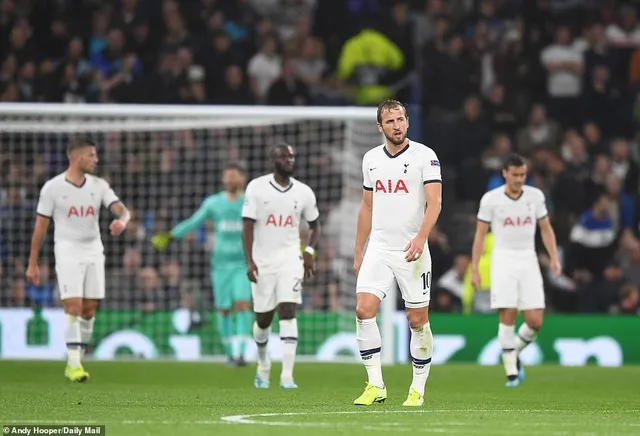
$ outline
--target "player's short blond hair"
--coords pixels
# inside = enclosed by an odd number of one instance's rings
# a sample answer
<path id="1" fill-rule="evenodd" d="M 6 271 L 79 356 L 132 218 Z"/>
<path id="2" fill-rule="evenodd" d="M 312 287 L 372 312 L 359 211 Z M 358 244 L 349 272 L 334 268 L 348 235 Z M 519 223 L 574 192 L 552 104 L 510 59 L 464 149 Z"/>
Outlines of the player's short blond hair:
<path id="1" fill-rule="evenodd" d="M 406 118 L 408 118 L 407 109 L 405 105 L 399 101 L 394 99 L 388 99 L 379 104 L 377 111 L 377 122 L 380 124 L 382 121 L 382 116 L 383 112 L 389 112 L 394 109 L 401 108 L 404 110 L 404 114 Z"/>

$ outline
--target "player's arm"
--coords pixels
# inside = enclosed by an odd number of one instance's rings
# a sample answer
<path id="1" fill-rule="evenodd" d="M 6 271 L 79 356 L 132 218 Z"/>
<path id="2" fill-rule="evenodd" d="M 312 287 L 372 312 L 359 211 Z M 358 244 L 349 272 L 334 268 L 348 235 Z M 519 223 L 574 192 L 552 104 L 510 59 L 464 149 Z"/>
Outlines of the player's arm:
<path id="1" fill-rule="evenodd" d="M 129 222 L 131 218 L 131 214 L 128 208 L 121 201 L 117 201 L 111 205 L 109 209 L 111 213 L 113 213 L 118 219 L 120 221 L 126 226 Z"/>
<path id="2" fill-rule="evenodd" d="M 561 271 L 561 267 L 559 261 L 555 233 L 551 224 L 546 206 L 546 199 L 543 193 L 539 190 L 539 197 L 536 204 L 536 216 L 540 230 L 541 238 L 546 249 L 550 259 L 550 263 L 549 267 L 556 277 L 560 275 Z"/>
<path id="3" fill-rule="evenodd" d="M 362 161 L 363 185 L 363 194 L 358 214 L 356 237 L 354 253 L 354 271 L 357 273 L 363 260 L 364 248 L 371 232 L 372 222 L 373 185 L 373 183 L 369 174 L 368 155 L 365 155 Z"/>
<path id="4" fill-rule="evenodd" d="M 429 237 L 439 217 L 442 206 L 442 180 L 440 168 L 440 163 L 433 151 L 427 153 L 423 162 L 422 172 L 423 180 L 423 186 L 426 202 L 424 215 L 417 235 L 409 242 L 405 248 L 405 258 L 409 263 L 420 258 Z"/>
<path id="5" fill-rule="evenodd" d="M 472 248 L 472 265 L 471 263 L 472 272 L 479 272 L 479 263 L 484 250 L 484 245 L 485 239 L 490 227 L 489 223 L 478 219 L 477 221 Z"/>
<path id="6" fill-rule="evenodd" d="M 372 212 L 373 194 L 371 190 L 364 189 L 362 198 L 358 214 L 357 227 L 355 246 L 355 253 L 362 255 L 367 241 L 370 235 L 372 224 Z"/>
<path id="7" fill-rule="evenodd" d="M 180 239 L 202 227 L 205 222 L 210 216 L 214 205 L 211 199 L 206 199 L 193 215 L 179 223 L 170 231 L 164 231 L 156 233 L 152 238 L 152 244 L 156 249 L 161 251 L 167 248 L 167 247 L 173 239 Z"/>
<path id="8" fill-rule="evenodd" d="M 426 203 L 426 208 L 422 223 L 418 233 L 426 240 L 428 238 L 438 219 L 442 208 L 442 186 L 441 182 L 430 182 L 424 184 Z"/>
<path id="9" fill-rule="evenodd" d="M 548 215 L 538 220 L 538 224 L 541 232 L 541 238 L 550 259 L 550 267 L 556 276 L 560 274 L 561 270 L 559 260 L 557 249 L 556 237 Z"/>
<path id="10" fill-rule="evenodd" d="M 202 227 L 210 215 L 210 212 L 213 206 L 212 201 L 207 200 L 196 210 L 194 214 L 185 220 L 177 224 L 170 232 L 172 238 L 180 239 Z"/>
<path id="11" fill-rule="evenodd" d="M 489 231 L 493 215 L 493 209 L 489 199 L 485 194 L 480 201 L 477 217 L 477 222 L 472 249 L 471 278 L 472 286 L 477 290 L 480 286 L 481 279 L 479 272 L 479 263 L 484 251 L 484 245 L 486 236 Z"/>
<path id="12" fill-rule="evenodd" d="M 313 191 L 309 187 L 308 192 L 308 197 L 305 203 L 305 206 L 302 212 L 303 217 L 309 226 L 309 234 L 303 254 L 305 274 L 306 279 L 312 277 L 315 273 L 315 268 L 314 261 L 321 230 L 319 219 L 319 212 L 315 195 Z"/>
<path id="13" fill-rule="evenodd" d="M 354 270 L 357 276 L 363 259 L 365 245 L 370 236 L 372 224 L 372 213 L 373 193 L 372 188 L 370 188 L 365 185 L 358 215 L 355 246 L 354 253 Z"/>
<path id="14" fill-rule="evenodd" d="M 50 191 L 50 185 L 46 184 L 41 190 L 37 207 L 37 215 L 31 242 L 30 252 L 26 276 L 30 283 L 39 284 L 39 253 L 46 236 L 54 209 L 54 202 L 53 197 Z"/>
<path id="15" fill-rule="evenodd" d="M 242 210 L 243 225 L 242 230 L 242 242 L 247 268 L 247 276 L 251 282 L 257 282 L 257 278 L 258 270 L 253 258 L 254 228 L 258 217 L 257 202 L 254 183 L 250 181 L 245 191 L 245 198 Z"/>
<path id="16" fill-rule="evenodd" d="M 111 213 L 117 217 L 117 218 L 112 221 L 109 228 L 112 235 L 118 235 L 122 233 L 128 224 L 131 218 L 131 215 L 128 209 L 115 193 L 106 180 L 101 179 L 103 190 L 102 203 Z"/>
<path id="17" fill-rule="evenodd" d="M 27 278 L 35 284 L 38 284 L 38 277 L 34 276 L 30 277 L 29 271 L 33 269 L 32 267 L 38 268 L 40 250 L 45 239 L 49 226 L 50 218 L 42 215 L 37 215 L 31 242 L 29 261 L 28 263 Z"/>

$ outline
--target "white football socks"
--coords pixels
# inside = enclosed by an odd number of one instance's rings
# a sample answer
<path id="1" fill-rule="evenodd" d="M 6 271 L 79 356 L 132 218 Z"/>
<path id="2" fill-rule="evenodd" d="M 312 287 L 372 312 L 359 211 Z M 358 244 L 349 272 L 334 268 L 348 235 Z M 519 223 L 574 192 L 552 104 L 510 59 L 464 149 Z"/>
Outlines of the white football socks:
<path id="1" fill-rule="evenodd" d="M 413 376 L 412 382 L 410 388 L 415 389 L 420 395 L 424 396 L 425 385 L 429 375 L 432 357 L 433 347 L 433 337 L 429 323 L 420 327 L 411 329 L 410 350 L 412 360 Z"/>
<path id="2" fill-rule="evenodd" d="M 76 368 L 81 366 L 82 341 L 79 317 L 73 315 L 65 314 L 65 340 L 67 348 L 68 365 L 72 368 Z"/>
<path id="3" fill-rule="evenodd" d="M 282 347 L 282 362 L 281 383 L 289 383 L 293 382 L 293 371 L 295 360 L 298 337 L 298 327 L 296 318 L 287 320 L 279 320 L 280 336 Z"/>
<path id="4" fill-rule="evenodd" d="M 529 327 L 527 323 L 523 323 L 518 330 L 516 339 L 515 344 L 516 351 L 518 354 L 528 345 L 535 340 L 536 336 L 537 336 L 538 332 Z"/>
<path id="5" fill-rule="evenodd" d="M 382 388 L 385 386 L 383 381 L 381 363 L 381 337 L 375 317 L 363 320 L 357 319 L 357 326 L 356 335 L 361 357 L 366 369 L 368 376 L 368 382 L 373 385 Z"/>
<path id="6" fill-rule="evenodd" d="M 79 320 L 81 341 L 82 345 L 82 356 L 84 356 L 87 347 L 91 340 L 95 318 L 95 317 L 90 318 L 92 319 L 87 320 L 80 317 Z"/>
<path id="7" fill-rule="evenodd" d="M 263 329 L 258 326 L 257 322 L 254 322 L 253 327 L 253 336 L 257 346 L 258 362 L 258 370 L 260 374 L 264 377 L 268 378 L 268 373 L 271 365 L 270 361 L 268 357 L 267 348 L 269 337 L 271 331 L 271 327 L 266 328 L 268 329 Z"/>
<path id="8" fill-rule="evenodd" d="M 517 376 L 518 372 L 517 367 L 517 355 L 516 350 L 515 325 L 507 325 L 500 323 L 498 331 L 498 338 L 502 351 L 502 358 L 504 367 L 507 377 Z"/>

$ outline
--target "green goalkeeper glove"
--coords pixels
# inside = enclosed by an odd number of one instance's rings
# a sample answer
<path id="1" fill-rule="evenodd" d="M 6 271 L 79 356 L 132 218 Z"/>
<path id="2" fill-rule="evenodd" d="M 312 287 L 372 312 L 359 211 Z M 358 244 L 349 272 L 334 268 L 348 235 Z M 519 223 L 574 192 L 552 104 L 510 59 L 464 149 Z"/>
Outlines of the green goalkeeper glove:
<path id="1" fill-rule="evenodd" d="M 161 251 L 165 250 L 173 239 L 172 233 L 164 231 L 160 232 L 153 236 L 151 240 L 152 244 L 156 250 Z"/>

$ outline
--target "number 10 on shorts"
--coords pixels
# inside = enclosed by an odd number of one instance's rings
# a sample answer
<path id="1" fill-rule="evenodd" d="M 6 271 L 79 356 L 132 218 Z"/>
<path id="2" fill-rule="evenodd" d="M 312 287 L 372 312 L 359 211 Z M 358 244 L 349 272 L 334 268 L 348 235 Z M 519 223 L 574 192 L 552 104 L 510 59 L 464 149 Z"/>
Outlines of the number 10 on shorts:
<path id="1" fill-rule="evenodd" d="M 429 290 L 431 283 L 431 274 L 430 272 L 426 272 L 421 274 L 422 283 L 423 295 L 426 295 L 429 291 Z"/>

